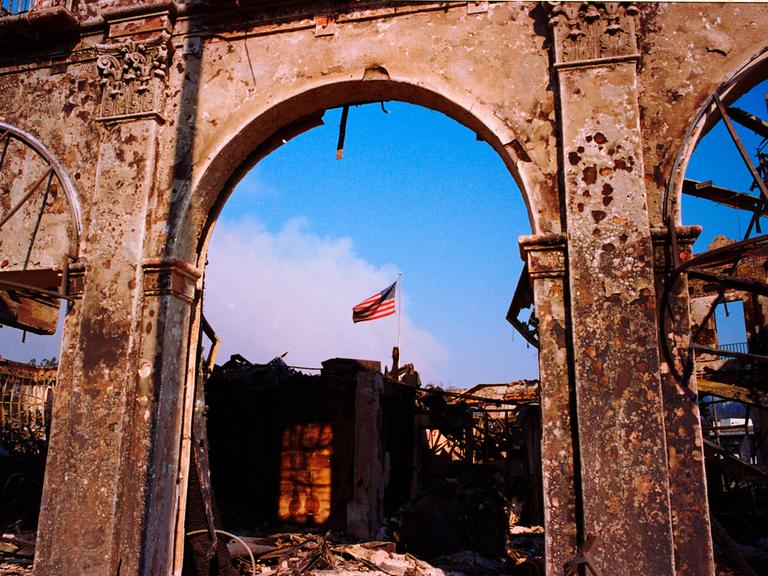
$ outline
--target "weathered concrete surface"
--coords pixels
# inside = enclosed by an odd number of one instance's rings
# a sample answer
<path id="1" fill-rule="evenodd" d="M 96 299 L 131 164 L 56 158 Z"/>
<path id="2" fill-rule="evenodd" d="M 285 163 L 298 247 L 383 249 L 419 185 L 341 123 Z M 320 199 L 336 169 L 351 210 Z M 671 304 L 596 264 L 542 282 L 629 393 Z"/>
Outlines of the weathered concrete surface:
<path id="1" fill-rule="evenodd" d="M 584 504 L 584 540 L 591 543 L 588 559 L 598 573 L 623 573 L 673 574 L 672 535 L 662 413 L 650 231 L 647 213 L 634 62 L 618 62 L 600 66 L 562 69 L 559 76 L 561 93 L 565 191 L 569 238 L 568 247 L 576 390 Z"/>
<path id="2" fill-rule="evenodd" d="M 671 416 L 659 362 L 651 227 L 662 227 L 662 201 L 679 151 L 683 164 L 706 119 L 683 141 L 704 101 L 749 59 L 766 48 L 764 7 L 746 4 L 641 4 L 637 6 L 492 2 L 478 13 L 463 3 L 311 2 L 168 2 L 128 0 L 45 1 L 35 16 L 0 18 L 0 119 L 34 135 L 59 159 L 77 190 L 84 229 L 69 285 L 80 297 L 67 316 L 40 535 L 37 574 L 162 574 L 170 569 L 178 501 L 184 497 L 177 484 L 184 387 L 188 367 L 190 314 L 210 232 L 232 186 L 246 168 L 286 140 L 314 124 L 326 108 L 352 102 L 399 99 L 437 109 L 472 128 L 496 150 L 523 191 L 534 235 L 566 234 L 565 275 L 533 278 L 539 320 L 553 331 L 542 339 L 541 366 L 545 408 L 544 436 L 548 572 L 557 575 L 577 544 L 596 536 L 589 553 L 600 573 L 709 574 L 708 557 L 694 568 L 679 559 L 697 546 L 710 547 L 705 530 L 689 537 L 678 526 L 670 469 L 687 478 L 699 474 L 696 422 L 690 409 L 680 421 Z M 45 217 L 34 267 L 59 267 L 68 220 L 61 199 Z M 31 211 L 0 232 L 0 258 L 9 270 L 23 268 L 21 236 L 34 224 Z M 724 97 L 727 102 L 764 72 L 761 60 Z M 0 213 L 5 214 L 23 189 L 0 190 Z M 669 426 L 685 427 L 674 450 L 687 456 L 672 462 Z M 699 516 L 707 509 L 703 494 L 692 490 L 687 506 Z"/>
<path id="3" fill-rule="evenodd" d="M 682 383 L 676 375 L 684 375 L 683 355 L 687 353 L 691 323 L 689 311 L 688 285 L 685 278 L 681 278 L 667 299 L 660 298 L 661 306 L 667 306 L 665 321 L 659 325 L 659 338 L 666 341 L 672 350 L 672 357 L 676 360 L 673 372 L 662 354 L 661 373 L 670 491 L 670 504 L 674 534 L 675 574 L 714 575 L 714 556 L 710 535 L 710 521 L 707 507 L 701 506 L 702 495 L 707 495 L 707 490 L 702 447 L 703 443 L 695 374 Z M 666 276 L 672 268 L 672 247 L 667 229 L 652 229 L 654 248 L 654 266 L 657 295 L 663 295 Z M 679 262 L 690 258 L 692 245 L 702 229 L 698 227 L 680 227 L 677 231 Z"/>
<path id="4" fill-rule="evenodd" d="M 542 414 L 541 459 L 543 486 L 545 497 L 544 518 L 547 531 L 545 558 L 547 574 L 561 574 L 565 564 L 577 556 L 578 549 L 576 476 L 574 466 L 574 450 L 578 448 L 578 439 L 574 437 L 575 425 L 572 418 L 575 399 L 569 375 L 570 354 L 567 329 L 565 275 L 565 239 L 563 235 L 538 235 L 521 237 L 521 248 L 532 280 L 536 312 L 538 319 L 541 410 Z"/>

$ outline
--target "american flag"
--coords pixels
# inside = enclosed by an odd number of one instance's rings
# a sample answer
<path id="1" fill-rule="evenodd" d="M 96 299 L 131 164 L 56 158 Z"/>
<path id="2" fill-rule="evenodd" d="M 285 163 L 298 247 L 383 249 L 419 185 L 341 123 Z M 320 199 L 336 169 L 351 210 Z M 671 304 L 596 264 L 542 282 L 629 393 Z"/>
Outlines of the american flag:
<path id="1" fill-rule="evenodd" d="M 395 299 L 397 280 L 392 285 L 362 301 L 353 308 L 352 318 L 354 323 L 365 321 L 374 320 L 395 314 Z"/>

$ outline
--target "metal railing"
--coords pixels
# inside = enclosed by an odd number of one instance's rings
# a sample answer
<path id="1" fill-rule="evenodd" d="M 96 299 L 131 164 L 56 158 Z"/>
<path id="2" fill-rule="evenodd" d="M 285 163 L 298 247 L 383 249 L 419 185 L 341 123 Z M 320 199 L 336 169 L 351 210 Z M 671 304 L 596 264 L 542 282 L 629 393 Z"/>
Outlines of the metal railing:
<path id="1" fill-rule="evenodd" d="M 22 365 L 0 359 L 0 444 L 25 444 L 46 439 L 46 431 L 49 424 L 51 403 L 57 375 L 57 367 L 44 367 L 38 368 Z"/>
<path id="2" fill-rule="evenodd" d="M 42 9 L 57 7 L 62 7 L 72 12 L 75 8 L 76 0 L 0 0 L 0 16 L 10 16 L 23 14 L 28 12 L 36 6 Z"/>
<path id="3" fill-rule="evenodd" d="M 748 346 L 748 342 L 738 342 L 736 343 L 732 343 L 718 344 L 719 349 L 728 351 L 741 353 L 745 353 L 745 354 L 749 352 Z"/>
<path id="4" fill-rule="evenodd" d="M 34 3 L 34 0 L 0 0 L 0 15 L 4 16 L 24 13 L 29 11 L 32 7 Z"/>

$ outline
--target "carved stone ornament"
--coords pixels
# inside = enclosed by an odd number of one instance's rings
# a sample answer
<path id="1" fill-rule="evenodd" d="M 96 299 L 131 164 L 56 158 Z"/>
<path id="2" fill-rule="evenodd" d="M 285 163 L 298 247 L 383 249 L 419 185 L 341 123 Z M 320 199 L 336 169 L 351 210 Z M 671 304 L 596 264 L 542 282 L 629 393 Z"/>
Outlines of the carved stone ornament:
<path id="1" fill-rule="evenodd" d="M 101 78 L 100 83 L 102 87 L 101 120 L 112 120 L 148 116 L 159 116 L 166 81 L 170 47 L 170 36 L 164 33 L 152 39 L 144 41 L 129 41 L 113 44 L 97 44 L 97 67 Z"/>
<path id="2" fill-rule="evenodd" d="M 160 258 L 148 258 L 143 262 L 144 280 L 143 288 L 145 296 L 173 296 L 191 304 L 194 300 L 197 281 L 201 275 L 199 271 L 191 265 L 183 261 L 173 258 Z"/>
<path id="3" fill-rule="evenodd" d="M 608 2 L 603 3 L 589 2 L 545 2 L 550 14 L 549 25 L 553 31 L 556 61 L 556 66 L 563 67 L 595 63 L 595 61 L 618 61 L 638 59 L 635 31 L 635 17 L 639 11 L 633 3 Z"/>

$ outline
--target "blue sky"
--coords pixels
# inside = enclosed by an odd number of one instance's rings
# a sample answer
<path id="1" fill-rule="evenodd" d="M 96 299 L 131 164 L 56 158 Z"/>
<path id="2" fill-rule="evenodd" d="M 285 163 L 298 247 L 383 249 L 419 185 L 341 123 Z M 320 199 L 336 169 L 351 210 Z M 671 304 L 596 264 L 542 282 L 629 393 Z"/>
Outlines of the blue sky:
<path id="1" fill-rule="evenodd" d="M 335 157 L 341 109 L 327 111 L 323 125 L 291 141 L 263 160 L 240 184 L 225 207 L 213 237 L 207 282 L 226 291 L 230 282 L 218 281 L 215 257 L 228 258 L 217 250 L 217 237 L 221 230 L 242 229 L 243 220 L 255 220 L 260 232 L 277 237 L 300 217 L 302 234 L 331 242 L 345 240 L 355 255 L 383 273 L 364 282 L 346 276 L 355 288 L 338 308 L 338 319 L 329 318 L 325 330 L 338 335 L 339 350 L 327 350 L 330 355 L 361 355 L 387 363 L 396 334 L 394 318 L 353 325 L 350 318 L 352 306 L 395 280 L 398 272 L 403 272 L 402 291 L 408 323 L 404 323 L 402 338 L 403 361 L 413 361 L 425 379 L 451 387 L 537 376 L 537 357 L 504 319 L 522 266 L 517 245 L 517 236 L 530 233 L 527 211 L 517 185 L 496 153 L 486 143 L 477 141 L 474 133 L 438 112 L 398 102 L 388 102 L 385 114 L 378 104 L 350 108 L 343 160 Z M 305 279 L 310 309 L 313 291 L 347 292 L 338 275 L 327 278 L 317 275 Z M 440 354 L 413 346 L 413 328 L 431 334 L 442 349 Z M 300 365 L 316 365 L 320 359 L 310 345 L 289 354 L 288 361 Z M 254 361 L 265 361 L 284 350 L 266 345 L 253 348 Z M 373 331 L 383 333 L 366 351 L 352 345 Z M 278 328 L 297 339 L 305 328 L 300 317 L 295 325 Z M 209 288 L 206 311 L 216 323 L 215 292 Z M 231 277 L 233 270 L 229 266 L 220 273 Z M 300 296 L 289 306 L 303 306 Z M 284 301 L 276 301 L 275 306 L 289 305 Z M 271 298 L 269 290 L 260 297 Z"/>
<path id="2" fill-rule="evenodd" d="M 223 339 L 220 361 L 236 351 L 259 363 L 287 351 L 289 364 L 318 367 L 320 360 L 337 355 L 377 359 L 386 364 L 397 334 L 393 318 L 352 325 L 351 306 L 391 283 L 401 271 L 404 275 L 403 362 L 414 362 L 426 382 L 458 387 L 537 376 L 537 356 L 504 319 L 522 267 L 516 237 L 530 233 L 527 212 L 516 184 L 495 152 L 466 128 L 436 111 L 390 101 L 385 114 L 378 104 L 351 108 L 343 160 L 335 160 L 340 109 L 327 111 L 325 124 L 292 140 L 259 163 L 240 184 L 225 206 L 212 240 L 206 286 L 206 314 Z M 687 177 L 747 191 L 750 178 L 721 123 L 701 141 L 689 165 Z M 737 239 L 749 221 L 743 213 L 686 196 L 683 201 L 683 222 L 706 227 L 695 249 L 702 250 L 721 232 Z M 20 345 L 20 332 L 3 327 L 0 331 L 0 355 L 21 360 L 58 355 L 58 338 L 29 336 L 27 345 Z M 739 100 L 738 105 L 765 119 L 765 82 Z M 753 152 L 760 139 L 737 126 L 749 152 Z M 722 341 L 737 341 L 737 334 Z"/>

